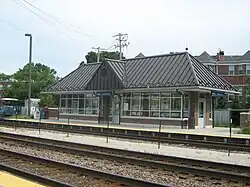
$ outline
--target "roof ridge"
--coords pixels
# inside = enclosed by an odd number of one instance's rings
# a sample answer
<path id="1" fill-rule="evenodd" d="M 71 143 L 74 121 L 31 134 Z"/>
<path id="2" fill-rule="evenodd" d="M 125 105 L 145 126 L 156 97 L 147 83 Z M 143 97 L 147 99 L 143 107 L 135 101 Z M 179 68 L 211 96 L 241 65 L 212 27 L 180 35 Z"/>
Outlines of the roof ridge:
<path id="1" fill-rule="evenodd" d="M 187 53 L 186 51 L 182 52 L 179 52 L 171 53 L 156 55 L 141 57 L 136 57 L 138 58 L 133 57 L 133 58 L 122 59 L 122 61 L 133 60 L 133 59 L 137 60 L 140 59 L 144 59 L 156 57 L 163 57 L 167 56 L 180 55 Z"/>
<path id="2" fill-rule="evenodd" d="M 199 81 L 195 71 L 194 68 L 193 63 L 190 57 L 190 55 L 187 51 L 186 54 L 188 58 L 189 62 L 189 63 L 191 66 L 191 68 L 194 74 L 197 86 L 198 84 L 199 86 Z"/>
<path id="3" fill-rule="evenodd" d="M 199 59 L 195 57 L 190 54 L 190 56 L 196 60 L 196 61 L 200 62 L 201 66 L 202 66 L 212 73 L 214 75 L 218 77 L 221 81 L 225 82 L 229 85 L 236 90 L 239 90 L 237 88 L 232 85 L 230 84 L 232 83 L 230 83 L 225 79 L 220 76 L 213 71 L 211 70 L 205 65 L 201 62 L 200 61 Z"/>

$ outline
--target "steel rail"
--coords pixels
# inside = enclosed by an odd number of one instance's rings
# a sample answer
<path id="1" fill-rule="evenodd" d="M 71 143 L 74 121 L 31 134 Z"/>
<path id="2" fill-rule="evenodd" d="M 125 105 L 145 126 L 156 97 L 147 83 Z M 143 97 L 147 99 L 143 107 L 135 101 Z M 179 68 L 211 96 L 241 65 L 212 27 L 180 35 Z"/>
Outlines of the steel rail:
<path id="1" fill-rule="evenodd" d="M 120 175 L 108 173 L 109 172 L 104 172 L 97 170 L 91 169 L 86 167 L 82 167 L 72 164 L 67 164 L 62 162 L 56 161 L 50 159 L 34 156 L 13 151 L 6 150 L 4 149 L 0 149 L 0 155 L 6 155 L 15 157 L 18 160 L 20 158 L 31 161 L 41 164 L 41 163 L 50 165 L 55 167 L 56 166 L 62 168 L 66 168 L 70 170 L 86 174 L 86 175 L 97 178 L 110 181 L 119 183 L 123 185 L 129 185 L 137 187 L 145 186 L 146 187 L 153 187 L 151 186 L 160 187 L 169 187 L 168 185 L 153 183 L 155 182 L 150 182 L 137 179 Z"/>
<path id="2" fill-rule="evenodd" d="M 237 181 L 250 182 L 250 167 L 223 163 L 208 161 L 177 157 L 146 153 L 110 148 L 98 146 L 93 146 L 84 144 L 80 144 L 62 141 L 47 139 L 40 138 L 28 136 L 5 133 L 0 132 L 0 139 L 3 138 L 7 140 L 20 142 L 33 145 L 33 146 L 47 148 L 59 151 L 82 155 L 86 156 L 87 155 L 129 163 L 140 165 L 149 166 L 155 168 L 161 168 L 169 170 L 173 170 L 181 172 L 185 172 L 218 178 L 220 178 Z M 166 163 L 163 161 L 169 161 Z M 244 174 L 236 173 L 240 172 Z"/>
<path id="3" fill-rule="evenodd" d="M 9 126 L 18 127 L 39 129 L 61 131 L 59 132 L 76 133 L 94 135 L 102 136 L 106 136 L 116 138 L 129 139 L 145 141 L 175 144 L 183 144 L 191 146 L 214 149 L 222 149 L 227 150 L 229 149 L 233 151 L 241 151 L 250 152 L 250 139 L 240 138 L 233 138 L 217 136 L 198 135 L 192 134 L 174 133 L 160 132 L 146 131 L 142 131 L 126 129 L 121 129 L 109 128 L 90 126 L 80 126 L 72 125 L 56 124 L 33 122 L 20 121 L 10 120 L 4 120 L 0 121 L 0 125 L 5 126 Z"/>

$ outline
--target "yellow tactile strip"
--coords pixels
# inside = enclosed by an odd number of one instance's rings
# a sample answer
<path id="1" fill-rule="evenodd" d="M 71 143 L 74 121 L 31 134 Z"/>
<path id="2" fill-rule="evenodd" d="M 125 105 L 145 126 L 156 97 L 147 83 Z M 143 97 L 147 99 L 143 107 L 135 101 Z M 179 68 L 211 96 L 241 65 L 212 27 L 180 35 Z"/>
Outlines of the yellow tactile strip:
<path id="1" fill-rule="evenodd" d="M 41 185 L 37 183 L 26 180 L 22 178 L 19 178 L 19 177 L 3 171 L 0 171 L 0 187 L 46 187 L 43 185 Z"/>

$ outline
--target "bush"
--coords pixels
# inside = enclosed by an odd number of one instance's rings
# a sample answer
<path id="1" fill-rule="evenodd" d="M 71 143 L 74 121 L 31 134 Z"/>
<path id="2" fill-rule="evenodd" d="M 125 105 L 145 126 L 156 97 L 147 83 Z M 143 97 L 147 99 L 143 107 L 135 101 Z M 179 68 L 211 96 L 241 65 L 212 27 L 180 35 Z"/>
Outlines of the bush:
<path id="1" fill-rule="evenodd" d="M 30 119 L 32 118 L 28 116 L 18 115 L 17 116 L 15 115 L 8 117 L 8 119 L 17 119 L 15 118 L 20 119 Z"/>
<path id="2" fill-rule="evenodd" d="M 245 134 L 250 134 L 250 125 L 249 127 L 242 130 L 242 133 Z"/>

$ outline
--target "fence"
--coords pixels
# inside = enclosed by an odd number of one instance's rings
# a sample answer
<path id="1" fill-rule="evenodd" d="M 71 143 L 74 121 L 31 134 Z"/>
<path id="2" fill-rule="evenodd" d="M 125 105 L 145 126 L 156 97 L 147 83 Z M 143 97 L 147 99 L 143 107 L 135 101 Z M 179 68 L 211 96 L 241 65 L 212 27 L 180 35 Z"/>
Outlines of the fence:
<path id="1" fill-rule="evenodd" d="M 230 122 L 230 110 L 228 109 L 218 109 L 214 111 L 214 124 L 220 125 L 223 124 L 223 125 L 225 124 L 229 124 Z"/>

